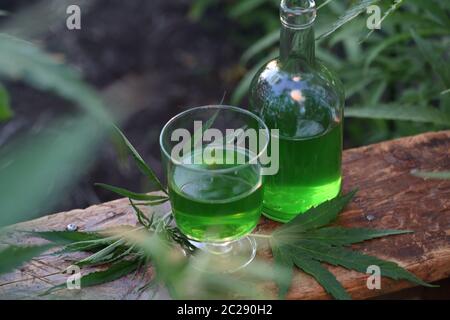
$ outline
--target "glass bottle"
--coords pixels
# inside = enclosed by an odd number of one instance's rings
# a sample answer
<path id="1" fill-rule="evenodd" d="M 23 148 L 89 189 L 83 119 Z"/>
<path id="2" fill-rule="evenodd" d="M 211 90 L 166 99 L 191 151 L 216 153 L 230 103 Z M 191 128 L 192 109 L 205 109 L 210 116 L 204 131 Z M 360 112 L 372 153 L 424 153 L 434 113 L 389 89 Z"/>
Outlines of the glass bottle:
<path id="1" fill-rule="evenodd" d="M 316 8 L 314 0 L 282 0 L 280 6 L 281 28 L 279 57 L 265 64 L 257 73 L 252 82 L 250 89 L 250 105 L 252 110 L 262 118 L 270 129 L 279 129 L 279 136 L 271 138 L 279 138 L 279 170 L 277 174 L 265 177 L 264 214 L 274 220 L 285 222 L 313 207 L 338 195 L 341 185 L 342 130 L 343 110 L 345 97 L 343 87 L 336 75 L 315 58 L 315 38 L 313 26 L 316 16 Z"/>

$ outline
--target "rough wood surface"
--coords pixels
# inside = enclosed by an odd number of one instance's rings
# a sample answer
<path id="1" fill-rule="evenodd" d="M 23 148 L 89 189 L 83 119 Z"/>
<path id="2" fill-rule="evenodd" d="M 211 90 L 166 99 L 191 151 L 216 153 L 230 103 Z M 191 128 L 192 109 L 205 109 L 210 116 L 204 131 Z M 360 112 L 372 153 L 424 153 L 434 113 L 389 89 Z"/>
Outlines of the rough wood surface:
<path id="1" fill-rule="evenodd" d="M 416 231 L 412 234 L 395 236 L 366 242 L 355 247 L 363 252 L 396 262 L 426 281 L 431 282 L 450 277 L 450 181 L 421 179 L 410 174 L 412 169 L 429 170 L 450 170 L 450 130 L 410 137 L 345 151 L 344 156 L 344 192 L 358 187 L 359 191 L 355 199 L 341 215 L 337 223 L 344 226 L 392 229 L 407 229 Z M 137 225 L 126 198 L 84 209 L 60 213 L 20 224 L 16 228 L 28 230 L 63 230 L 68 223 L 76 223 L 83 231 L 99 230 L 124 224 Z M 0 298 L 34 298 L 52 284 L 64 282 L 66 278 L 60 275 L 44 276 L 62 270 L 70 264 L 67 256 L 45 255 L 35 259 L 15 272 L 0 277 Z M 148 299 L 148 293 L 139 293 L 137 288 L 150 278 L 152 270 L 148 270 L 144 275 L 131 275 L 107 284 L 77 291 L 62 291 L 57 297 L 83 299 Z M 368 298 L 414 286 L 406 281 L 394 281 L 383 278 L 381 290 L 368 290 L 366 286 L 367 275 L 335 267 L 330 268 L 354 299 Z M 329 297 L 319 285 L 310 277 L 300 272 L 296 272 L 288 298 L 293 299 L 324 299 Z M 41 240 L 11 231 L 2 240 L 2 245 L 15 243 L 28 244 L 41 242 Z M 257 232 L 267 232 L 276 227 L 276 223 L 262 218 Z M 170 208 L 164 205 L 154 209 L 166 213 Z M 261 256 L 270 260 L 270 255 L 262 251 Z"/>

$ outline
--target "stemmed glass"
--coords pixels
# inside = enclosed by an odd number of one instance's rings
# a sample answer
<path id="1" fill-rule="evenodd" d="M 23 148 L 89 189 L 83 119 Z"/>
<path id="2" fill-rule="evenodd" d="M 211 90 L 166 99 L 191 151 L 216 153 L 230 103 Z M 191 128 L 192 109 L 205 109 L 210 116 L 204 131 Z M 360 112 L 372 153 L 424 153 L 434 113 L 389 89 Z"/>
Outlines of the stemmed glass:
<path id="1" fill-rule="evenodd" d="M 260 218 L 263 202 L 262 167 L 260 158 L 266 151 L 269 141 L 269 131 L 264 122 L 251 112 L 232 106 L 213 105 L 190 109 L 175 116 L 164 127 L 160 135 L 160 144 L 164 167 L 166 173 L 172 210 L 178 228 L 187 236 L 203 255 L 207 255 L 213 261 L 208 266 L 226 272 L 235 271 L 249 264 L 256 255 L 256 242 L 248 236 L 256 226 Z"/>

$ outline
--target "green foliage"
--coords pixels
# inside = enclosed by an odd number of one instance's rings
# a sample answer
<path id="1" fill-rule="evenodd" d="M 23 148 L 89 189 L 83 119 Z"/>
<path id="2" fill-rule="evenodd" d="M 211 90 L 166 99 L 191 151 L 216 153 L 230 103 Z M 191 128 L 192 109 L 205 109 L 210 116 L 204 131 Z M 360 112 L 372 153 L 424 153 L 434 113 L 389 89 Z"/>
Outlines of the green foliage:
<path id="1" fill-rule="evenodd" d="M 0 84 L 0 123 L 4 121 L 9 120 L 13 115 L 10 105 L 9 97 L 8 93 L 4 87 Z"/>
<path id="2" fill-rule="evenodd" d="M 396 1 L 358 0 L 335 1 L 327 0 L 321 1 L 317 0 L 319 10 L 315 28 L 319 39 L 316 51 L 317 57 L 333 68 L 344 83 L 347 95 L 346 102 L 348 109 L 345 114 L 353 118 L 346 122 L 346 135 L 351 144 L 371 143 L 400 136 L 434 130 L 438 130 L 449 127 L 450 101 L 449 88 L 450 72 L 448 50 L 450 38 L 450 8 L 446 1 L 432 0 Z M 277 56 L 280 24 L 272 21 L 278 21 L 278 9 L 279 1 L 230 1 L 225 7 L 227 12 L 240 12 L 229 16 L 249 35 L 244 40 L 247 49 L 242 54 L 241 63 L 248 71 L 236 88 L 231 100 L 231 104 L 240 104 L 245 97 L 254 74 L 265 62 Z M 373 4 L 380 6 L 382 14 L 381 30 L 367 30 L 366 23 L 368 16 L 365 12 L 367 7 Z M 239 9 L 247 6 L 251 7 L 249 11 Z M 255 41 L 253 36 L 255 32 L 259 38 Z M 264 30 L 258 34 L 255 30 Z M 371 121 L 355 118 L 367 118 Z"/>
<path id="3" fill-rule="evenodd" d="M 410 31 L 414 40 L 416 43 L 422 55 L 427 62 L 432 68 L 436 75 L 438 75 L 444 86 L 444 88 L 450 88 L 450 67 L 447 60 L 446 61 L 440 57 L 433 47 L 432 44 L 427 42 L 421 37 L 412 29 Z"/>
<path id="4" fill-rule="evenodd" d="M 399 120 L 419 122 L 428 122 L 445 126 L 450 127 L 450 113 L 442 111 L 434 107 L 420 106 L 415 107 L 398 105 L 377 105 L 377 107 L 352 107 L 345 110 L 346 117 L 382 119 Z"/>
<path id="5" fill-rule="evenodd" d="M 237 18 L 245 14 L 251 13 L 252 11 L 266 2 L 268 1 L 266 0 L 242 0 L 235 3 L 237 4 L 233 6 L 229 12 L 230 16 L 234 18 Z"/>

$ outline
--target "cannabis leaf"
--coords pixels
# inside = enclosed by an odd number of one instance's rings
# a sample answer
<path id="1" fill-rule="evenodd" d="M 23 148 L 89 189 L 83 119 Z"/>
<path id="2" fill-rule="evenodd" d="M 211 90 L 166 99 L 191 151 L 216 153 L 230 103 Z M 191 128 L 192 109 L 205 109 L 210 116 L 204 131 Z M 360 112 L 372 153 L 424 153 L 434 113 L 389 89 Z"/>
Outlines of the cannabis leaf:
<path id="1" fill-rule="evenodd" d="M 27 247 L 19 246 L 9 246 L 4 249 L 0 250 L 0 259 L 1 263 L 0 266 L 0 274 L 6 273 L 11 271 L 14 269 L 19 267 L 26 262 L 39 255 L 47 250 L 53 246 L 50 245 L 44 245 L 40 246 L 31 246 Z"/>
<path id="2" fill-rule="evenodd" d="M 336 220 L 340 212 L 355 195 L 356 190 L 345 195 L 337 197 L 309 210 L 305 213 L 298 216 L 272 233 L 269 239 L 274 259 L 275 269 L 275 279 L 279 288 L 279 298 L 284 297 L 288 291 L 292 280 L 292 269 L 294 265 L 316 279 L 328 293 L 337 299 L 351 299 L 348 294 L 332 273 L 327 270 L 321 263 L 325 263 L 365 273 L 369 265 L 379 265 L 382 275 L 394 279 L 404 279 L 425 286 L 431 286 L 403 268 L 394 263 L 354 251 L 345 247 L 352 244 L 380 237 L 409 233 L 412 231 L 392 230 L 378 230 L 362 228 L 347 228 L 336 226 L 326 226 Z"/>
<path id="3" fill-rule="evenodd" d="M 105 238 L 98 233 L 90 232 L 83 232 L 61 231 L 43 231 L 41 232 L 31 232 L 31 234 L 60 245 L 66 245 L 74 242 L 85 241 L 90 241 L 97 240 Z"/>
<path id="4" fill-rule="evenodd" d="M 162 243 L 168 248 L 177 244 L 183 248 L 186 252 L 192 253 L 195 249 L 185 236 L 176 227 L 172 226 L 172 217 L 158 217 L 145 215 L 133 201 L 129 199 L 131 205 L 134 210 L 138 220 L 142 226 L 138 227 L 129 227 L 125 226 L 117 229 L 126 231 L 122 232 L 115 232 L 113 236 L 108 236 L 97 233 L 85 232 L 52 231 L 42 232 L 32 232 L 33 235 L 52 241 L 52 245 L 65 245 L 62 249 L 54 254 L 62 254 L 72 252 L 91 252 L 92 254 L 85 258 L 73 263 L 81 267 L 93 267 L 100 266 L 107 268 L 101 271 L 90 273 L 81 278 L 81 286 L 86 287 L 96 285 L 115 280 L 134 271 L 140 267 L 143 267 L 150 263 L 150 257 L 143 248 L 129 242 L 136 234 L 143 235 L 148 239 L 157 237 L 161 239 Z M 65 282 L 51 288 L 43 293 L 43 296 L 65 288 Z"/>
<path id="5" fill-rule="evenodd" d="M 141 260 L 137 258 L 133 260 L 124 260 L 113 264 L 105 270 L 90 273 L 81 277 L 80 280 L 80 287 L 84 288 L 110 282 L 118 279 L 136 270 L 140 265 Z M 67 284 L 63 283 L 52 287 L 43 293 L 42 295 L 47 295 L 51 293 L 65 288 Z"/>
<path id="6" fill-rule="evenodd" d="M 128 151 L 134 159 L 140 171 L 153 183 L 165 194 L 168 195 L 166 190 L 154 172 L 146 163 L 134 147 L 122 132 L 119 128 L 115 127 L 116 132 L 126 147 Z"/>
<path id="7" fill-rule="evenodd" d="M 168 200 L 168 196 L 163 196 L 147 194 L 143 193 L 138 193 L 127 190 L 123 188 L 113 186 L 106 184 L 100 183 L 96 183 L 95 185 L 120 195 L 135 200 L 147 201 L 151 201 Z"/>
<path id="8" fill-rule="evenodd" d="M 363 12 L 371 5 L 376 3 L 380 1 L 378 0 L 359 0 L 356 4 L 349 9 L 342 15 L 340 16 L 336 22 L 332 24 L 332 25 L 327 31 L 320 35 L 317 39 L 321 39 L 328 36 L 341 27 L 355 18 Z"/>

